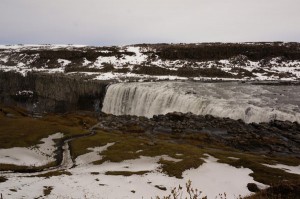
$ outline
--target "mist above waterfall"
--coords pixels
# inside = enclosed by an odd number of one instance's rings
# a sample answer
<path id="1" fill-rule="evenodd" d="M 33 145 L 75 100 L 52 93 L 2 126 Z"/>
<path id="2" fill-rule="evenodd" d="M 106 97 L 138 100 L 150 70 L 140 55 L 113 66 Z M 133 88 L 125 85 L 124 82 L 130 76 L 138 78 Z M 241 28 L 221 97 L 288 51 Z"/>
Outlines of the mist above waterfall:
<path id="1" fill-rule="evenodd" d="M 118 115 L 133 115 L 151 117 L 158 114 L 164 114 L 175 111 L 184 113 L 189 112 L 200 115 L 204 115 L 208 114 L 220 117 L 228 117 L 234 119 L 241 119 L 248 123 L 253 122 L 267 122 L 275 119 L 279 120 L 300 121 L 300 101 L 297 96 L 300 96 L 300 86 L 279 86 L 263 85 L 243 84 L 235 82 L 219 83 L 173 82 L 154 83 L 123 83 L 110 85 L 107 91 L 103 104 L 102 112 Z"/>

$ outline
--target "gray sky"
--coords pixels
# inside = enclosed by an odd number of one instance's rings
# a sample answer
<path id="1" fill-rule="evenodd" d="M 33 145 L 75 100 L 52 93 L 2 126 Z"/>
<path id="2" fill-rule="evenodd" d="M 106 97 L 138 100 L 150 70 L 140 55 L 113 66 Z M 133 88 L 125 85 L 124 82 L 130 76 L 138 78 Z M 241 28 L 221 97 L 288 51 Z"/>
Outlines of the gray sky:
<path id="1" fill-rule="evenodd" d="M 117 45 L 123 44 L 173 42 L 230 42 L 253 41 L 300 41 L 300 0 L 0 0 L 0 44 L 15 44 L 19 43 L 32 44 L 43 44 L 47 43 L 58 44 Z"/>

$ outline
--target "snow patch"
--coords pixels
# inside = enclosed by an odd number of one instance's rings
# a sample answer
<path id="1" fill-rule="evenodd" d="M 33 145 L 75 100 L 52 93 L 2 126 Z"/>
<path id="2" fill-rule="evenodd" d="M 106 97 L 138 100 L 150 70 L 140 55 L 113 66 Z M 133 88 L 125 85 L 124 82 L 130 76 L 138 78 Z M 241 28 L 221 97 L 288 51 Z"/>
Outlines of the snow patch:
<path id="1" fill-rule="evenodd" d="M 42 144 L 39 144 L 35 146 L 27 148 L 17 147 L 6 149 L 0 149 L 0 164 L 10 164 L 22 166 L 42 166 L 47 164 L 53 161 L 55 161 L 54 156 L 54 152 L 56 149 L 54 140 L 59 139 L 63 137 L 63 133 L 58 133 L 51 135 L 46 138 L 41 139 Z"/>
<path id="2" fill-rule="evenodd" d="M 71 62 L 71 61 L 64 59 L 59 59 L 57 60 L 59 64 L 60 63 L 62 67 L 64 67 L 70 64 Z"/>
<path id="3" fill-rule="evenodd" d="M 82 65 L 85 66 L 86 66 L 92 63 L 92 62 L 88 60 L 85 58 L 84 59 Z"/>
<path id="4" fill-rule="evenodd" d="M 248 175 L 254 172 L 247 168 L 236 168 L 232 166 L 225 164 L 216 162 L 219 159 L 209 156 L 204 159 L 205 163 L 196 169 L 192 169 L 188 170 L 183 173 L 183 177 L 186 179 L 190 179 L 193 183 L 193 187 L 198 188 L 198 190 L 202 190 L 204 195 L 206 195 L 210 198 L 215 198 L 218 194 L 222 193 L 226 193 L 227 198 L 237 198 L 239 195 L 244 196 L 251 194 L 247 188 L 247 183 L 253 183 L 257 184 L 259 188 L 267 188 L 267 186 L 261 183 L 256 182 L 253 178 Z"/>
<path id="5" fill-rule="evenodd" d="M 282 164 L 271 165 L 267 164 L 263 164 L 263 165 L 271 168 L 275 168 L 283 170 L 289 173 L 297 174 L 300 175 L 300 165 L 298 166 L 290 166 Z"/>
<path id="6" fill-rule="evenodd" d="M 102 159 L 102 155 L 101 157 L 100 153 L 106 150 L 111 146 L 115 144 L 113 143 L 109 143 L 104 146 L 101 147 L 87 148 L 87 150 L 91 151 L 91 152 L 78 156 L 75 161 L 76 163 L 76 165 L 82 165 L 89 164 L 95 161 L 100 160 Z"/>

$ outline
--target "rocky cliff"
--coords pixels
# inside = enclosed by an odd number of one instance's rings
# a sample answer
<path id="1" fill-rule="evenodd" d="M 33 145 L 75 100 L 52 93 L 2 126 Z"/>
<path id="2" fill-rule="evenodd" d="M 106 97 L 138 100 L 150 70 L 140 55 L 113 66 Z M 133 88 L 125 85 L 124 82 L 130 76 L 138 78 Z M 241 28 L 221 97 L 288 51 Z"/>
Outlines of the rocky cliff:
<path id="1" fill-rule="evenodd" d="M 18 73 L 12 72 L 0 72 L 0 102 L 9 105 L 14 105 L 21 106 L 33 112 L 64 112 L 74 110 L 101 110 L 102 102 L 108 82 L 88 80 L 75 76 L 67 76 L 60 74 L 28 73 L 25 77 Z"/>

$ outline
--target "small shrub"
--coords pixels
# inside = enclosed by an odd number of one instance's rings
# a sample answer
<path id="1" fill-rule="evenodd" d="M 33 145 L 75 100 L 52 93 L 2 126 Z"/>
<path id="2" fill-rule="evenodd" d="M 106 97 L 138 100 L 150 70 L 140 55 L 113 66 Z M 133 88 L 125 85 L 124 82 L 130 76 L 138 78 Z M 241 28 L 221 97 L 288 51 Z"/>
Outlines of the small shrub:
<path id="1" fill-rule="evenodd" d="M 53 187 L 49 186 L 44 186 L 44 191 L 43 189 L 44 196 L 46 196 L 50 195 L 50 194 L 53 189 Z"/>
<path id="2" fill-rule="evenodd" d="M 7 181 L 7 178 L 0 176 L 0 183 Z"/>
<path id="3" fill-rule="evenodd" d="M 248 183 L 247 186 L 248 190 L 252 192 L 259 192 L 260 190 L 255 183 Z"/>
<path id="4" fill-rule="evenodd" d="M 186 183 L 186 187 L 185 191 L 180 185 L 178 187 L 174 187 L 171 191 L 171 194 L 162 197 L 156 196 L 156 199 L 184 199 L 183 194 L 185 194 L 189 196 L 184 198 L 189 199 L 207 199 L 207 196 L 201 196 L 202 194 L 202 192 L 197 189 L 192 188 L 192 182 L 190 180 Z"/>

